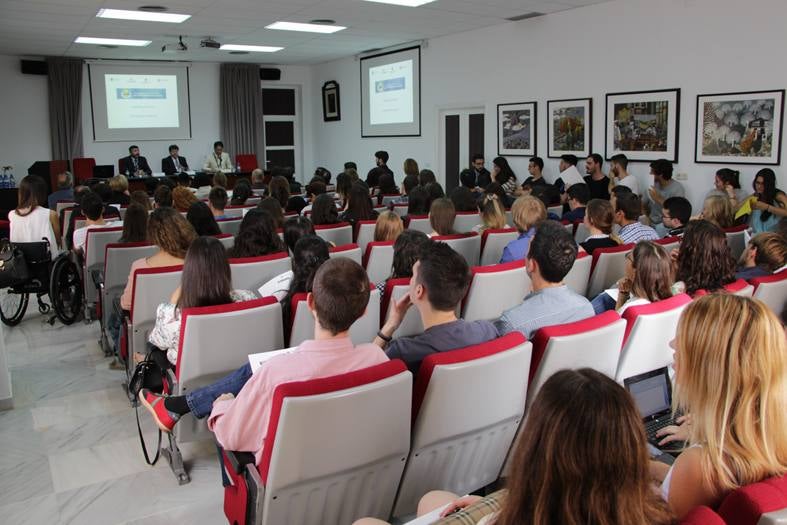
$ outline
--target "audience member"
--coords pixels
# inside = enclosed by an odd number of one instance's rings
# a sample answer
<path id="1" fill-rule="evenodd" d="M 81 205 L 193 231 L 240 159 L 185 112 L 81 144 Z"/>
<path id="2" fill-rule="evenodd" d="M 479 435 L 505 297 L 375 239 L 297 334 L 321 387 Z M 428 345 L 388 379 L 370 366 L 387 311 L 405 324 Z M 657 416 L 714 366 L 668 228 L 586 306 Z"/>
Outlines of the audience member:
<path id="1" fill-rule="evenodd" d="M 283 210 L 278 200 L 272 197 L 264 197 L 257 206 L 258 209 L 269 212 L 274 221 L 275 227 L 278 229 L 283 227 L 284 221 L 284 217 Z"/>
<path id="2" fill-rule="evenodd" d="M 51 210 L 56 211 L 58 202 L 73 202 L 74 198 L 74 180 L 73 176 L 70 172 L 66 171 L 57 175 L 57 190 L 49 195 L 47 201 L 47 207 Z"/>
<path id="3" fill-rule="evenodd" d="M 126 211 L 123 221 L 123 231 L 119 241 L 121 243 L 146 242 L 147 238 L 147 227 L 149 212 L 142 205 L 137 202 L 132 201 Z"/>
<path id="4" fill-rule="evenodd" d="M 92 192 L 88 192 L 81 200 L 81 209 L 86 218 L 86 225 L 75 230 L 73 234 L 73 248 L 80 252 L 84 251 L 87 235 L 89 229 L 93 230 L 118 226 L 120 223 L 113 221 L 106 221 L 103 216 L 104 206 L 99 196 Z"/>
<path id="5" fill-rule="evenodd" d="M 108 203 L 113 204 L 128 205 L 130 201 L 129 187 L 127 178 L 123 175 L 116 175 L 109 180 L 109 187 L 111 191 L 111 195 L 107 202 Z"/>
<path id="6" fill-rule="evenodd" d="M 418 186 L 418 179 L 417 175 L 407 175 L 403 180 L 400 188 L 400 192 L 401 196 L 392 202 L 391 206 L 408 204 L 409 200 L 408 198 L 411 191 Z"/>
<path id="7" fill-rule="evenodd" d="M 139 190 L 131 192 L 130 199 L 130 203 L 137 203 L 141 205 L 148 213 L 152 208 L 150 199 L 145 191 Z"/>
<path id="8" fill-rule="evenodd" d="M 617 195 L 615 199 L 615 223 L 621 226 L 618 234 L 623 244 L 634 243 L 645 240 L 656 240 L 661 238 L 654 228 L 641 224 L 638 220 L 642 209 L 640 198 L 632 192 L 622 192 Z"/>
<path id="9" fill-rule="evenodd" d="M 479 153 L 477 153 L 472 156 L 471 163 L 471 171 L 473 182 L 473 187 L 478 188 L 482 190 L 486 188 L 492 181 L 490 172 L 485 167 L 485 159 L 483 155 Z"/>
<path id="10" fill-rule="evenodd" d="M 251 190 L 265 190 L 266 186 L 264 182 L 265 174 L 263 170 L 259 168 L 255 168 L 251 173 L 250 179 L 251 181 Z"/>
<path id="11" fill-rule="evenodd" d="M 663 237 L 667 232 L 662 222 L 662 206 L 664 201 L 668 198 L 678 196 L 685 197 L 685 191 L 681 183 L 673 179 L 673 164 L 669 161 L 665 159 L 659 159 L 650 164 L 651 169 L 650 173 L 654 178 L 654 185 L 649 188 L 647 192 L 643 197 L 644 201 L 649 208 L 649 213 L 648 218 L 652 227 Z"/>
<path id="12" fill-rule="evenodd" d="M 193 241 L 187 252 L 184 260 L 180 286 L 173 292 L 168 303 L 162 303 L 157 307 L 155 324 L 149 335 L 148 340 L 154 347 L 151 356 L 162 369 L 173 368 L 177 364 L 181 326 L 181 312 L 188 308 L 222 305 L 234 302 L 253 300 L 257 296 L 249 290 L 232 290 L 231 272 L 224 247 L 218 239 L 207 237 L 199 237 Z"/>
<path id="13" fill-rule="evenodd" d="M 782 326 L 769 308 L 759 301 L 730 294 L 713 294 L 693 300 L 681 314 L 674 343 L 675 396 L 672 409 L 687 415 L 679 427 L 670 426 L 660 431 L 664 443 L 674 440 L 685 440 L 691 445 L 679 455 L 672 466 L 652 462 L 651 473 L 662 484 L 662 495 L 679 519 L 699 505 L 716 506 L 730 490 L 787 473 L 787 342 Z"/>
<path id="14" fill-rule="evenodd" d="M 752 237 L 747 248 L 742 254 L 739 268 L 735 275 L 736 279 L 743 279 L 748 280 L 757 277 L 769 275 L 784 268 L 787 263 L 787 240 L 775 232 L 763 232 Z"/>
<path id="15" fill-rule="evenodd" d="M 478 207 L 475 195 L 471 190 L 463 186 L 459 186 L 452 191 L 450 195 L 450 200 L 452 201 L 457 212 L 478 212 Z"/>
<path id="16" fill-rule="evenodd" d="M 616 204 L 617 196 L 621 195 L 625 193 L 633 193 L 631 189 L 627 186 L 623 185 L 618 185 L 611 189 L 610 194 L 610 202 L 615 210 Z"/>
<path id="17" fill-rule="evenodd" d="M 287 251 L 284 242 L 279 238 L 273 217 L 265 210 L 257 208 L 248 211 L 242 220 L 232 248 L 228 249 L 228 258 L 236 258 L 257 257 Z"/>
<path id="18" fill-rule="evenodd" d="M 36 175 L 28 175 L 21 179 L 17 192 L 17 208 L 8 214 L 10 234 L 9 238 L 11 242 L 37 242 L 45 239 L 49 242 L 51 254 L 53 259 L 57 256 L 61 240 L 59 220 L 55 211 L 44 207 L 47 201 L 46 192 L 46 183 Z"/>
<path id="19" fill-rule="evenodd" d="M 436 177 L 433 171 L 429 169 L 422 169 L 419 173 L 419 185 L 424 187 L 431 183 L 437 182 Z"/>
<path id="20" fill-rule="evenodd" d="M 585 168 L 587 176 L 583 177 L 589 191 L 589 196 L 588 200 L 591 198 L 609 200 L 609 192 L 610 178 L 605 175 L 602 171 L 604 160 L 601 154 L 593 153 L 587 157 Z"/>
<path id="21" fill-rule="evenodd" d="M 514 225 L 519 233 L 518 238 L 508 243 L 504 249 L 500 262 L 502 263 L 525 259 L 532 239 L 535 234 L 537 225 L 546 219 L 546 209 L 541 200 L 531 196 L 521 196 L 513 204 L 511 209 Z"/>
<path id="22" fill-rule="evenodd" d="M 437 236 L 450 235 L 455 233 L 453 226 L 456 215 L 456 211 L 453 203 L 450 199 L 444 198 L 438 198 L 431 203 L 429 214 L 430 225 L 433 231 L 429 234 L 429 238 Z"/>
<path id="23" fill-rule="evenodd" d="M 670 197 L 663 202 L 662 209 L 662 220 L 665 227 L 668 231 L 666 236 L 679 236 L 683 235 L 685 228 L 691 217 L 692 207 L 690 201 L 684 197 Z"/>
<path id="24" fill-rule="evenodd" d="M 154 192 L 154 208 L 169 207 L 173 207 L 173 200 L 172 191 L 170 187 L 161 183 Z"/>
<path id="25" fill-rule="evenodd" d="M 741 188 L 739 179 L 741 172 L 727 168 L 722 168 L 715 172 L 714 185 L 714 189 L 708 192 L 705 198 L 716 195 L 726 198 L 730 203 L 731 207 L 735 210 L 747 199 L 746 191 Z"/>
<path id="26" fill-rule="evenodd" d="M 399 300 L 390 304 L 388 318 L 375 339 L 375 343 L 386 350 L 388 358 L 403 360 L 415 375 L 423 359 L 432 354 L 479 344 L 497 338 L 497 332 L 493 324 L 488 321 L 479 320 L 470 322 L 457 318 L 456 310 L 466 293 L 472 277 L 464 257 L 444 243 L 432 242 L 424 244 L 412 271 L 409 292 Z M 392 340 L 393 334 L 400 325 L 408 309 L 412 304 L 417 308 L 424 327 L 424 333 L 410 337 L 402 337 Z"/>
<path id="27" fill-rule="evenodd" d="M 481 210 L 480 215 L 481 223 L 473 227 L 473 231 L 480 234 L 487 229 L 495 229 L 512 228 L 507 223 L 505 211 L 497 195 L 493 194 L 484 194 L 481 203 Z"/>
<path id="28" fill-rule="evenodd" d="M 112 191 L 108 184 L 104 182 L 99 182 L 90 186 L 90 190 L 100 196 L 102 200 L 102 202 L 106 204 L 109 203 L 112 197 Z"/>
<path id="29" fill-rule="evenodd" d="M 208 197 L 208 204 L 211 212 L 216 219 L 219 220 L 227 218 L 225 214 L 225 209 L 228 202 L 228 195 L 226 190 L 223 187 L 217 186 L 212 188 Z"/>
<path id="30" fill-rule="evenodd" d="M 222 233 L 217 223 L 213 213 L 208 205 L 200 201 L 191 205 L 186 215 L 188 222 L 193 226 L 197 236 L 214 236 Z"/>
<path id="31" fill-rule="evenodd" d="M 610 181 L 608 190 L 611 194 L 613 188 L 617 186 L 624 186 L 629 188 L 634 193 L 640 195 L 638 179 L 627 172 L 628 158 L 623 153 L 612 156 L 610 160 Z"/>
<path id="32" fill-rule="evenodd" d="M 562 188 L 559 188 L 561 195 L 565 195 L 565 193 L 569 188 L 575 184 L 584 184 L 584 180 L 576 167 L 578 162 L 576 155 L 566 154 L 561 156 L 559 167 L 560 173 L 559 178 L 562 183 Z"/>
<path id="33" fill-rule="evenodd" d="M 382 197 L 385 196 L 395 195 L 399 195 L 399 191 L 394 179 L 393 175 L 385 173 L 380 176 L 379 181 L 379 199 L 378 204 L 382 204 Z"/>
<path id="34" fill-rule="evenodd" d="M 422 216 L 428 214 L 430 202 L 429 195 L 425 188 L 421 186 L 417 186 L 408 192 L 408 196 L 407 205 L 408 205 L 407 216 Z"/>
<path id="35" fill-rule="evenodd" d="M 386 284 L 389 279 L 412 278 L 412 269 L 423 247 L 431 241 L 426 234 L 417 230 L 404 230 L 397 238 L 394 243 L 393 252 L 393 260 L 391 273 L 387 279 L 375 284 L 380 292 L 381 300 L 384 293 Z"/>
<path id="36" fill-rule="evenodd" d="M 390 241 L 394 241 L 397 239 L 404 229 L 402 220 L 396 213 L 389 211 L 384 211 L 379 214 L 376 223 L 374 233 L 374 242 Z"/>
<path id="37" fill-rule="evenodd" d="M 752 203 L 752 211 L 748 222 L 754 233 L 773 231 L 782 217 L 787 217 L 787 194 L 776 186 L 776 179 L 774 171 L 769 168 L 763 168 L 757 173 L 753 182 L 754 193 Z"/>
<path id="38" fill-rule="evenodd" d="M 312 206 L 311 215 L 311 220 L 313 225 L 325 225 L 336 224 L 340 222 L 339 217 L 339 213 L 334 200 L 330 195 L 324 193 L 317 196 Z"/>
<path id="39" fill-rule="evenodd" d="M 614 213 L 610 201 L 598 199 L 591 199 L 588 203 L 583 221 L 584 226 L 588 229 L 589 235 L 584 241 L 579 243 L 580 247 L 587 253 L 592 255 L 595 250 L 601 248 L 611 248 L 620 245 L 620 238 L 612 233 L 612 228 L 614 217 Z"/>
<path id="40" fill-rule="evenodd" d="M 179 186 L 172 190 L 171 194 L 173 207 L 179 212 L 184 213 L 188 211 L 192 204 L 199 202 L 195 195 L 186 188 Z"/>
<path id="41" fill-rule="evenodd" d="M 560 224 L 553 221 L 542 221 L 536 228 L 525 259 L 527 271 L 532 283 L 532 292 L 525 297 L 523 303 L 504 312 L 495 324 L 501 336 L 514 331 L 520 331 L 530 340 L 539 328 L 578 321 L 594 315 L 593 307 L 588 300 L 572 291 L 562 282 L 572 267 L 577 255 L 577 247 L 570 233 Z M 521 197 L 518 201 L 529 197 Z"/>
<path id="42" fill-rule="evenodd" d="M 387 171 L 378 166 L 370 169 L 365 180 L 365 182 L 370 188 L 374 190 L 379 187 L 380 181 L 380 177 L 384 175 L 388 174 Z"/>
<path id="43" fill-rule="evenodd" d="M 306 196 L 308 203 L 301 211 L 301 215 L 312 210 L 314 202 L 317 197 L 326 193 L 327 187 L 323 179 L 316 177 L 306 185 Z"/>
<path id="44" fill-rule="evenodd" d="M 516 189 L 517 189 L 517 180 L 516 176 L 505 157 L 496 157 L 493 161 L 493 168 L 491 174 L 492 181 L 500 184 L 507 196 L 512 199 Z"/>
<path id="45" fill-rule="evenodd" d="M 699 290 L 704 290 L 708 292 L 716 292 L 735 280 L 735 262 L 728 246 L 725 233 L 717 226 L 705 220 L 689 221 L 679 248 L 676 253 L 676 280 L 681 283 L 686 293 L 693 295 Z"/>
<path id="46" fill-rule="evenodd" d="M 445 197 L 445 193 L 442 187 L 438 182 L 432 182 L 424 186 L 429 196 L 429 202 L 431 207 L 431 203 L 438 199 Z"/>
<path id="47" fill-rule="evenodd" d="M 289 188 L 289 184 L 284 177 L 277 176 L 273 177 L 269 185 L 268 192 L 271 197 L 278 201 L 282 210 L 286 210 L 287 208 L 290 196 Z"/>
<path id="48" fill-rule="evenodd" d="M 529 177 L 523 182 L 522 187 L 526 193 L 530 193 L 537 186 L 549 185 L 549 183 L 544 179 L 543 174 L 544 162 L 542 158 L 536 156 L 529 159 L 528 167 Z"/>
<path id="49" fill-rule="evenodd" d="M 542 202 L 546 208 L 560 205 L 561 195 L 557 187 L 553 185 L 535 185 L 530 192 L 530 195 L 542 201 Z M 548 210 L 547 219 L 559 221 L 562 220 L 560 216 Z M 567 203 L 564 207 L 568 207 Z"/>
<path id="50" fill-rule="evenodd" d="M 710 222 L 723 229 L 732 227 L 734 225 L 733 212 L 729 199 L 726 196 L 712 195 L 705 199 L 702 212 L 699 217 Z"/>
<path id="51" fill-rule="evenodd" d="M 326 168 L 320 166 L 315 169 L 314 177 L 320 177 L 326 185 L 326 186 L 330 184 L 331 179 L 332 175 L 330 171 Z"/>
<path id="52" fill-rule="evenodd" d="M 335 192 L 339 196 L 340 204 L 342 210 L 346 209 L 349 198 L 349 194 L 353 183 L 352 177 L 346 173 L 341 173 L 337 175 Z"/>
<path id="53" fill-rule="evenodd" d="M 305 236 L 315 236 L 315 231 L 312 223 L 308 218 L 299 216 L 289 218 L 284 222 L 283 229 L 283 239 L 286 246 L 290 253 L 293 253 L 295 245 L 299 239 Z"/>
<path id="54" fill-rule="evenodd" d="M 245 205 L 247 200 L 253 195 L 251 186 L 247 179 L 239 179 L 234 186 L 231 199 L 230 204 L 234 206 L 241 206 Z"/>
<path id="55" fill-rule="evenodd" d="M 583 220 L 585 215 L 587 204 L 591 197 L 590 191 L 588 185 L 576 184 L 571 187 L 567 190 L 568 198 L 569 211 L 563 214 L 562 220 L 572 222 Z M 608 200 L 608 194 L 606 200 Z"/>
<path id="56" fill-rule="evenodd" d="M 389 161 L 389 156 L 388 152 L 382 150 L 375 152 L 375 160 L 376 166 L 382 168 L 384 171 L 393 176 L 393 173 L 387 165 L 388 159 Z M 374 185 L 369 184 L 370 188 Z"/>
<path id="57" fill-rule="evenodd" d="M 369 188 L 364 184 L 359 182 L 354 184 L 351 188 L 347 205 L 347 209 L 340 215 L 340 220 L 344 222 L 348 222 L 355 225 L 356 221 L 367 220 L 376 220 L 378 213 L 373 207 L 369 194 Z"/>

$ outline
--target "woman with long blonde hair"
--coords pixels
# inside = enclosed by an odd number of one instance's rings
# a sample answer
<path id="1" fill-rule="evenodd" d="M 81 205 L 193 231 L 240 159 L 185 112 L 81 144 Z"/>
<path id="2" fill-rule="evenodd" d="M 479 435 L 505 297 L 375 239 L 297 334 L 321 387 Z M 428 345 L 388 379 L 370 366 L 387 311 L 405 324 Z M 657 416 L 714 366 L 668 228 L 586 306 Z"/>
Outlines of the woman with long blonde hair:
<path id="1" fill-rule="evenodd" d="M 787 473 L 787 344 L 781 324 L 769 308 L 759 301 L 730 294 L 713 294 L 695 300 L 687 306 L 678 323 L 676 338 L 673 343 L 676 393 L 673 407 L 688 415 L 679 427 L 668 427 L 661 432 L 669 437 L 661 442 L 686 439 L 691 446 L 679 456 L 671 468 L 654 463 L 652 468 L 655 479 L 663 479 L 662 492 L 676 516 L 681 518 L 698 505 L 716 506 L 730 490 Z"/>
<path id="2" fill-rule="evenodd" d="M 488 229 L 496 229 L 511 228 L 506 222 L 505 210 L 497 194 L 485 194 L 480 204 L 481 210 L 480 214 L 481 224 L 474 226 L 472 230 L 480 233 Z"/>
<path id="3" fill-rule="evenodd" d="M 710 222 L 723 229 L 732 227 L 734 225 L 733 210 L 729 199 L 718 195 L 711 195 L 705 199 L 702 212 L 699 217 Z"/>

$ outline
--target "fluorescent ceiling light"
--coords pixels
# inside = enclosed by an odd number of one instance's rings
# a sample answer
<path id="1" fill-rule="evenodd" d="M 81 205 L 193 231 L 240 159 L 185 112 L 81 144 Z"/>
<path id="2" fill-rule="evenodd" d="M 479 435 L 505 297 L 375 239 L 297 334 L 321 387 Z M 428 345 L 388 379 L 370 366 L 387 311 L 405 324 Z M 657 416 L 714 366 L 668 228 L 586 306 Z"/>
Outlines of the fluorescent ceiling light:
<path id="1" fill-rule="evenodd" d="M 366 0 L 364 1 L 379 3 L 411 7 L 418 7 L 434 1 L 436 0 Z"/>
<path id="2" fill-rule="evenodd" d="M 184 14 L 150 12 L 129 10 L 109 9 L 100 9 L 95 17 L 102 18 L 132 20 L 172 23 L 181 23 L 190 18 L 192 15 Z"/>
<path id="3" fill-rule="evenodd" d="M 75 39 L 75 43 L 86 44 L 106 45 L 125 46 L 132 46 L 143 47 L 151 44 L 151 40 L 134 40 L 110 38 L 101 38 L 80 36 Z"/>
<path id="4" fill-rule="evenodd" d="M 283 47 L 267 46 L 251 45 L 229 44 L 223 44 L 220 48 L 221 50 L 234 51 L 240 51 L 263 52 L 276 52 L 284 49 Z"/>
<path id="5" fill-rule="evenodd" d="M 344 26 L 319 24 L 301 23 L 278 21 L 265 27 L 266 29 L 270 29 L 294 31 L 321 33 L 334 33 L 346 29 Z"/>

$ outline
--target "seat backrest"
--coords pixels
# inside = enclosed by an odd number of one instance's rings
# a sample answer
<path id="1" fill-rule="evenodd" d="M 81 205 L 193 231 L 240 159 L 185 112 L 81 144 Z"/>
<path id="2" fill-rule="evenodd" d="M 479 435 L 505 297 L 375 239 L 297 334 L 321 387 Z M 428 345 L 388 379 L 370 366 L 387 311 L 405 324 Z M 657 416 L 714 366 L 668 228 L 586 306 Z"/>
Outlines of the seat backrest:
<path id="1" fill-rule="evenodd" d="M 73 173 L 77 183 L 82 183 L 87 180 L 93 178 L 93 169 L 96 165 L 95 158 L 74 158 L 72 161 Z"/>
<path id="2" fill-rule="evenodd" d="M 787 298 L 787 269 L 775 274 L 754 278 L 750 282 L 755 288 L 753 297 L 763 302 L 771 308 L 778 318 L 784 309 Z"/>
<path id="3" fill-rule="evenodd" d="M 575 230 L 574 233 L 574 238 L 576 242 L 584 242 L 590 234 L 589 230 L 583 221 L 578 221 L 574 223 Z"/>
<path id="4" fill-rule="evenodd" d="M 432 240 L 438 242 L 443 242 L 447 244 L 454 250 L 463 256 L 469 266 L 478 266 L 480 255 L 481 237 L 475 232 L 466 233 L 438 236 L 433 237 Z"/>
<path id="5" fill-rule="evenodd" d="M 678 320 L 686 306 L 692 301 L 687 294 L 680 294 L 670 298 L 650 304 L 628 307 L 623 314 L 626 325 L 623 344 L 619 360 L 615 379 L 622 384 L 625 379 L 643 373 L 670 365 L 673 361 L 673 351 L 669 344 L 675 337 Z"/>
<path id="6" fill-rule="evenodd" d="M 156 311 L 159 304 L 168 302 L 172 294 L 180 284 L 183 265 L 165 267 L 137 269 L 133 276 L 132 299 L 130 314 L 131 320 L 135 327 L 154 323 L 156 316 Z"/>
<path id="7" fill-rule="evenodd" d="M 151 256 L 158 251 L 158 247 L 150 243 L 144 242 L 135 242 L 131 243 L 110 243 L 105 246 L 104 265 L 104 286 L 106 291 L 110 296 L 122 291 L 128 281 L 131 265 L 135 260 Z"/>
<path id="8" fill-rule="evenodd" d="M 680 525 L 726 525 L 726 523 L 712 508 L 705 506 L 700 506 L 693 509 L 680 521 Z"/>
<path id="9" fill-rule="evenodd" d="M 476 211 L 472 211 L 468 212 L 457 212 L 455 218 L 453 225 L 454 231 L 458 233 L 465 233 L 473 231 L 473 228 L 481 223 L 480 214 Z"/>
<path id="10" fill-rule="evenodd" d="M 533 337 L 533 356 L 530 369 L 530 383 L 527 403 L 529 407 L 542 385 L 556 372 L 563 369 L 592 368 L 614 379 L 625 330 L 626 322 L 614 311 L 608 311 L 599 315 L 576 322 L 540 328 Z"/>
<path id="11" fill-rule="evenodd" d="M 611 286 L 624 275 L 625 269 L 625 260 L 626 254 L 634 248 L 635 244 L 632 243 L 610 248 L 600 248 L 593 251 L 591 273 L 587 293 L 587 297 L 592 298 Z"/>
<path id="12" fill-rule="evenodd" d="M 387 279 L 381 306 L 381 328 L 390 315 L 390 311 L 391 303 L 397 301 L 409 292 L 410 278 Z M 411 307 L 407 311 L 400 325 L 392 335 L 393 338 L 417 335 L 423 333 L 424 327 L 419 313 L 416 308 Z"/>
<path id="13" fill-rule="evenodd" d="M 723 286 L 724 291 L 728 293 L 744 297 L 752 297 L 754 292 L 755 287 L 742 279 L 738 279 Z M 709 294 L 708 290 L 700 289 L 693 294 L 695 298 L 704 296 Z"/>
<path id="14" fill-rule="evenodd" d="M 394 213 L 395 213 L 401 217 L 403 217 L 407 215 L 408 208 L 408 204 L 397 204 L 399 205 L 394 205 L 393 208 Z"/>
<path id="15" fill-rule="evenodd" d="M 354 322 L 350 328 L 350 337 L 354 344 L 372 343 L 380 326 L 380 292 L 373 284 L 370 288 L 370 296 L 366 310 L 362 316 Z M 291 299 L 291 328 L 289 344 L 290 347 L 298 346 L 303 341 L 314 338 L 314 318 L 306 305 L 306 293 L 297 293 Z"/>
<path id="16" fill-rule="evenodd" d="M 397 193 L 398 194 L 382 194 L 378 196 L 378 200 L 382 206 L 387 206 L 401 197 L 401 195 Z"/>
<path id="17" fill-rule="evenodd" d="M 754 525 L 779 524 L 787 523 L 787 475 L 768 479 L 742 487 L 731 492 L 724 498 L 717 511 L 726 523 L 738 525 Z"/>
<path id="18" fill-rule="evenodd" d="M 291 260 L 287 252 L 279 252 L 277 253 L 256 257 L 229 259 L 232 277 L 232 285 L 234 289 L 242 289 L 255 291 L 261 286 L 269 280 L 285 272 L 291 270 Z"/>
<path id="19" fill-rule="evenodd" d="M 244 215 L 244 210 L 249 210 L 254 208 L 254 206 L 233 206 L 227 205 L 224 210 L 224 216 L 227 218 L 242 218 Z"/>
<path id="20" fill-rule="evenodd" d="M 352 243 L 352 226 L 346 222 L 341 222 L 336 224 L 322 225 L 318 225 L 314 226 L 315 234 L 317 235 L 327 242 L 331 242 L 336 246 L 340 246 L 350 244 Z"/>
<path id="21" fill-rule="evenodd" d="M 378 242 L 372 242 L 368 243 L 364 253 L 363 263 L 370 281 L 377 283 L 384 281 L 391 274 L 394 250 L 393 251 L 394 241 L 382 241 Z"/>
<path id="22" fill-rule="evenodd" d="M 236 155 L 236 161 L 240 166 L 240 171 L 246 173 L 250 172 L 258 168 L 258 163 L 256 154 L 240 154 L 240 153 Z"/>
<path id="23" fill-rule="evenodd" d="M 356 230 L 355 234 L 356 242 L 360 248 L 362 253 L 365 253 L 366 247 L 369 243 L 374 241 L 374 233 L 376 225 L 376 221 L 372 220 L 356 221 Z"/>
<path id="24" fill-rule="evenodd" d="M 661 245 L 667 253 L 667 255 L 671 253 L 673 249 L 679 248 L 681 240 L 681 236 L 672 236 L 656 240 L 655 243 Z"/>
<path id="25" fill-rule="evenodd" d="M 394 510 L 394 516 L 405 516 L 414 513 L 419 499 L 434 486 L 456 493 L 466 494 L 497 480 L 523 416 L 532 346 L 520 332 L 514 332 L 483 344 L 430 355 L 421 364 L 416 379 L 413 396 L 413 428 L 412 445 Z"/>
<path id="26" fill-rule="evenodd" d="M 569 272 L 563 279 L 564 283 L 572 290 L 576 293 L 583 296 L 587 293 L 592 263 L 592 257 L 586 253 L 583 252 L 578 254 Z"/>
<path id="27" fill-rule="evenodd" d="M 56 212 L 58 216 L 62 221 L 64 216 L 61 216 L 61 212 L 65 209 L 69 208 L 73 208 L 76 204 L 75 202 L 71 201 L 58 201 L 56 204 Z M 61 224 L 61 230 L 62 228 L 62 222 Z"/>
<path id="28" fill-rule="evenodd" d="M 745 238 L 747 226 L 745 225 L 738 226 L 724 229 L 725 234 L 727 239 L 727 243 L 733 257 L 736 261 L 739 259 L 745 248 L 746 242 Z"/>
<path id="29" fill-rule="evenodd" d="M 387 517 L 390 513 L 410 446 L 410 409 L 412 378 L 401 361 L 394 360 L 373 367 L 331 377 L 279 385 L 274 392 L 265 445 L 258 468 L 265 489 L 261 524 L 345 525 L 363 516 Z"/>
<path id="30" fill-rule="evenodd" d="M 487 229 L 483 231 L 482 236 L 480 265 L 484 266 L 499 263 L 502 257 L 505 246 L 512 241 L 517 239 L 518 235 L 518 231 L 514 228 L 506 228 L 502 229 Z"/>
<path id="31" fill-rule="evenodd" d="M 360 265 L 362 262 L 362 253 L 360 247 L 354 243 L 338 246 L 331 246 L 329 249 L 329 255 L 331 258 L 340 257 L 346 257 L 351 259 Z"/>
<path id="32" fill-rule="evenodd" d="M 123 227 L 117 227 L 88 229 L 86 236 L 84 255 L 85 267 L 88 270 L 103 268 L 104 259 L 107 245 L 111 243 L 117 243 L 122 235 Z"/>
<path id="33" fill-rule="evenodd" d="M 227 218 L 225 219 L 220 219 L 216 221 L 218 225 L 221 232 L 233 235 L 233 236 L 238 234 L 242 218 Z"/>
<path id="34" fill-rule="evenodd" d="M 563 209 L 563 205 L 554 205 L 556 206 L 551 206 L 547 207 L 547 213 L 552 213 L 558 216 L 558 217 L 562 216 Z"/>
<path id="35" fill-rule="evenodd" d="M 413 230 L 420 231 L 426 234 L 430 234 L 432 230 L 428 215 L 408 215 L 408 221 L 407 228 Z"/>
<path id="36" fill-rule="evenodd" d="M 525 268 L 525 260 L 519 260 L 506 263 L 484 266 L 477 266 L 472 268 L 473 277 L 466 296 L 462 304 L 462 318 L 468 321 L 497 319 L 506 310 L 520 304 L 524 298 L 531 290 L 531 282 Z"/>
<path id="37" fill-rule="evenodd" d="M 212 236 L 217 238 L 222 244 L 226 250 L 231 249 L 234 245 L 235 238 L 232 234 L 226 233 L 222 233 Z"/>

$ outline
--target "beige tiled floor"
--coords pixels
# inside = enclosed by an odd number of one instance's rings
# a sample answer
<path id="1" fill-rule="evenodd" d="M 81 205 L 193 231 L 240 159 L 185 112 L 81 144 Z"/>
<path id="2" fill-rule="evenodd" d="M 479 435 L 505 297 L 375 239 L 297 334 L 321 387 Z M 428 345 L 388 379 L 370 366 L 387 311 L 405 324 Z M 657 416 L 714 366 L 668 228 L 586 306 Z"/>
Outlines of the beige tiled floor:
<path id="1" fill-rule="evenodd" d="M 30 524 L 216 524 L 225 523 L 222 508 L 223 495 L 217 456 L 211 442 L 182 445 L 182 450 L 192 478 L 191 484 L 179 486 L 163 457 L 155 467 L 146 466 L 138 440 L 134 413 L 121 389 L 123 373 L 111 370 L 98 345 L 98 323 L 48 326 L 39 315 L 29 315 L 21 325 L 11 328 L 3 327 L 14 392 L 14 408 L 0 413 L 0 522 L 11 525 Z M 147 415 L 140 413 L 149 446 L 155 446 L 155 430 Z"/>

